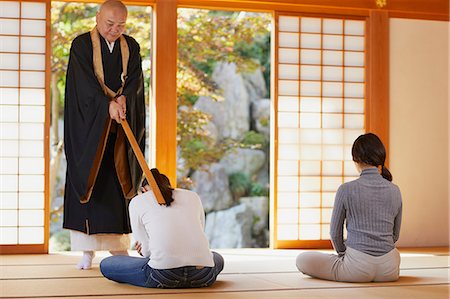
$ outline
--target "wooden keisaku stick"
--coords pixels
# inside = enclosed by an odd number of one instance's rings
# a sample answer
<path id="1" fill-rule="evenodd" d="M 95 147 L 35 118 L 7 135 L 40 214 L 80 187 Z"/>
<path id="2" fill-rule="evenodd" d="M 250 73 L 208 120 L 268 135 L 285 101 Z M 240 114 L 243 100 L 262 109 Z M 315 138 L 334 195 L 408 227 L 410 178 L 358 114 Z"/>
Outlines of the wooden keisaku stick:
<path id="1" fill-rule="evenodd" d="M 158 203 L 166 205 L 166 202 L 159 186 L 147 164 L 145 160 L 144 156 L 142 152 L 126 119 L 121 120 L 121 124 L 123 128 L 129 142 L 137 159 L 140 166 L 143 171 L 146 178 L 149 183 Z"/>

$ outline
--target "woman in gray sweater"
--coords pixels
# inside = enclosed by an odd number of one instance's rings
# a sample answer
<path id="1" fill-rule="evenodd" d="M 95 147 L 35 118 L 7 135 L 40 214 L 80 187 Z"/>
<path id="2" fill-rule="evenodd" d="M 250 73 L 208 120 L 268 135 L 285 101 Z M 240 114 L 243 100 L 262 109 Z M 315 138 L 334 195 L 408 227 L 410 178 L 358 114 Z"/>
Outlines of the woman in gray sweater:
<path id="1" fill-rule="evenodd" d="M 299 255 L 296 261 L 297 267 L 303 274 L 322 279 L 347 282 L 396 281 L 399 277 L 400 254 L 394 246 L 399 237 L 402 214 L 402 202 L 400 190 L 392 181 L 392 175 L 384 165 L 386 157 L 385 147 L 375 134 L 370 133 L 359 136 L 355 141 L 352 148 L 353 160 L 360 174 L 359 179 L 342 184 L 337 191 L 332 216 L 330 233 L 333 246 L 337 254 L 327 254 L 316 252 L 306 252 Z M 347 238 L 344 242 L 343 231 L 344 221 L 346 224 Z"/>

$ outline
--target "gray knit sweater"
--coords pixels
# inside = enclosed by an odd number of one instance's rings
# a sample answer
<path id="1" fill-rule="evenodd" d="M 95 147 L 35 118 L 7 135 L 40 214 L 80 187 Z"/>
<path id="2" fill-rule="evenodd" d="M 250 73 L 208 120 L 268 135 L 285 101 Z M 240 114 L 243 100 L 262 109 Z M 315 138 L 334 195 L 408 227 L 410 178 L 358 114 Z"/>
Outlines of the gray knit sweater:
<path id="1" fill-rule="evenodd" d="M 385 254 L 395 248 L 394 243 L 398 240 L 399 236 L 402 214 L 402 202 L 400 190 L 396 185 L 383 178 L 379 173 L 377 168 L 369 168 L 363 170 L 359 178 L 353 181 L 341 185 L 337 191 L 332 216 L 330 234 L 333 245 L 338 254 L 343 254 L 348 246 L 354 249 L 373 256 L 380 256 Z M 344 243 L 343 232 L 344 221 L 346 222 L 347 234 L 347 239 Z"/>

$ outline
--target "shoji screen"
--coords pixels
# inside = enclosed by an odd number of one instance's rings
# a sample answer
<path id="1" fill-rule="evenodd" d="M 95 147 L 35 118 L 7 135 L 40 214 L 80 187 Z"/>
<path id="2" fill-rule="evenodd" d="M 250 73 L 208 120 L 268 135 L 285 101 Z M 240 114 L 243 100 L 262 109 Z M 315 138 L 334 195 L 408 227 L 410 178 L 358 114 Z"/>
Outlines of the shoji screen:
<path id="1" fill-rule="evenodd" d="M 46 92 L 46 34 L 47 3 L 39 2 L 0 1 L 0 136 L 1 148 L 0 157 L 1 161 L 0 172 L 0 243 L 3 252 L 8 252 L 5 245 L 33 245 L 36 251 L 45 251 L 46 237 L 45 194 L 45 126 L 46 114 L 45 110 Z"/>
<path id="2" fill-rule="evenodd" d="M 329 234 L 331 214 L 335 193 L 339 185 L 358 176 L 351 157 L 351 146 L 356 137 L 365 132 L 365 75 L 366 71 L 365 58 L 365 21 L 335 18 L 276 15 L 276 101 L 276 162 L 275 247 L 330 247 Z"/>

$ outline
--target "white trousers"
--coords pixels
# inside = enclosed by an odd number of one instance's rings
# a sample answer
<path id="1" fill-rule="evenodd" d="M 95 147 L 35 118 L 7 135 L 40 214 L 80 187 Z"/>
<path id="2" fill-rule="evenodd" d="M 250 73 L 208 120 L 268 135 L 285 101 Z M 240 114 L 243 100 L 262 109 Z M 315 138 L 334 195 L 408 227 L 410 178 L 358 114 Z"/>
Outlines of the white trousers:
<path id="1" fill-rule="evenodd" d="M 314 277 L 327 280 L 346 282 L 378 282 L 395 281 L 399 279 L 400 256 L 399 252 L 395 248 L 386 254 L 381 256 L 372 256 L 348 247 L 347 248 L 345 254 L 341 256 L 333 254 L 328 254 L 317 252 L 308 252 L 302 253 L 297 257 L 296 264 L 298 269 L 304 274 Z"/>

